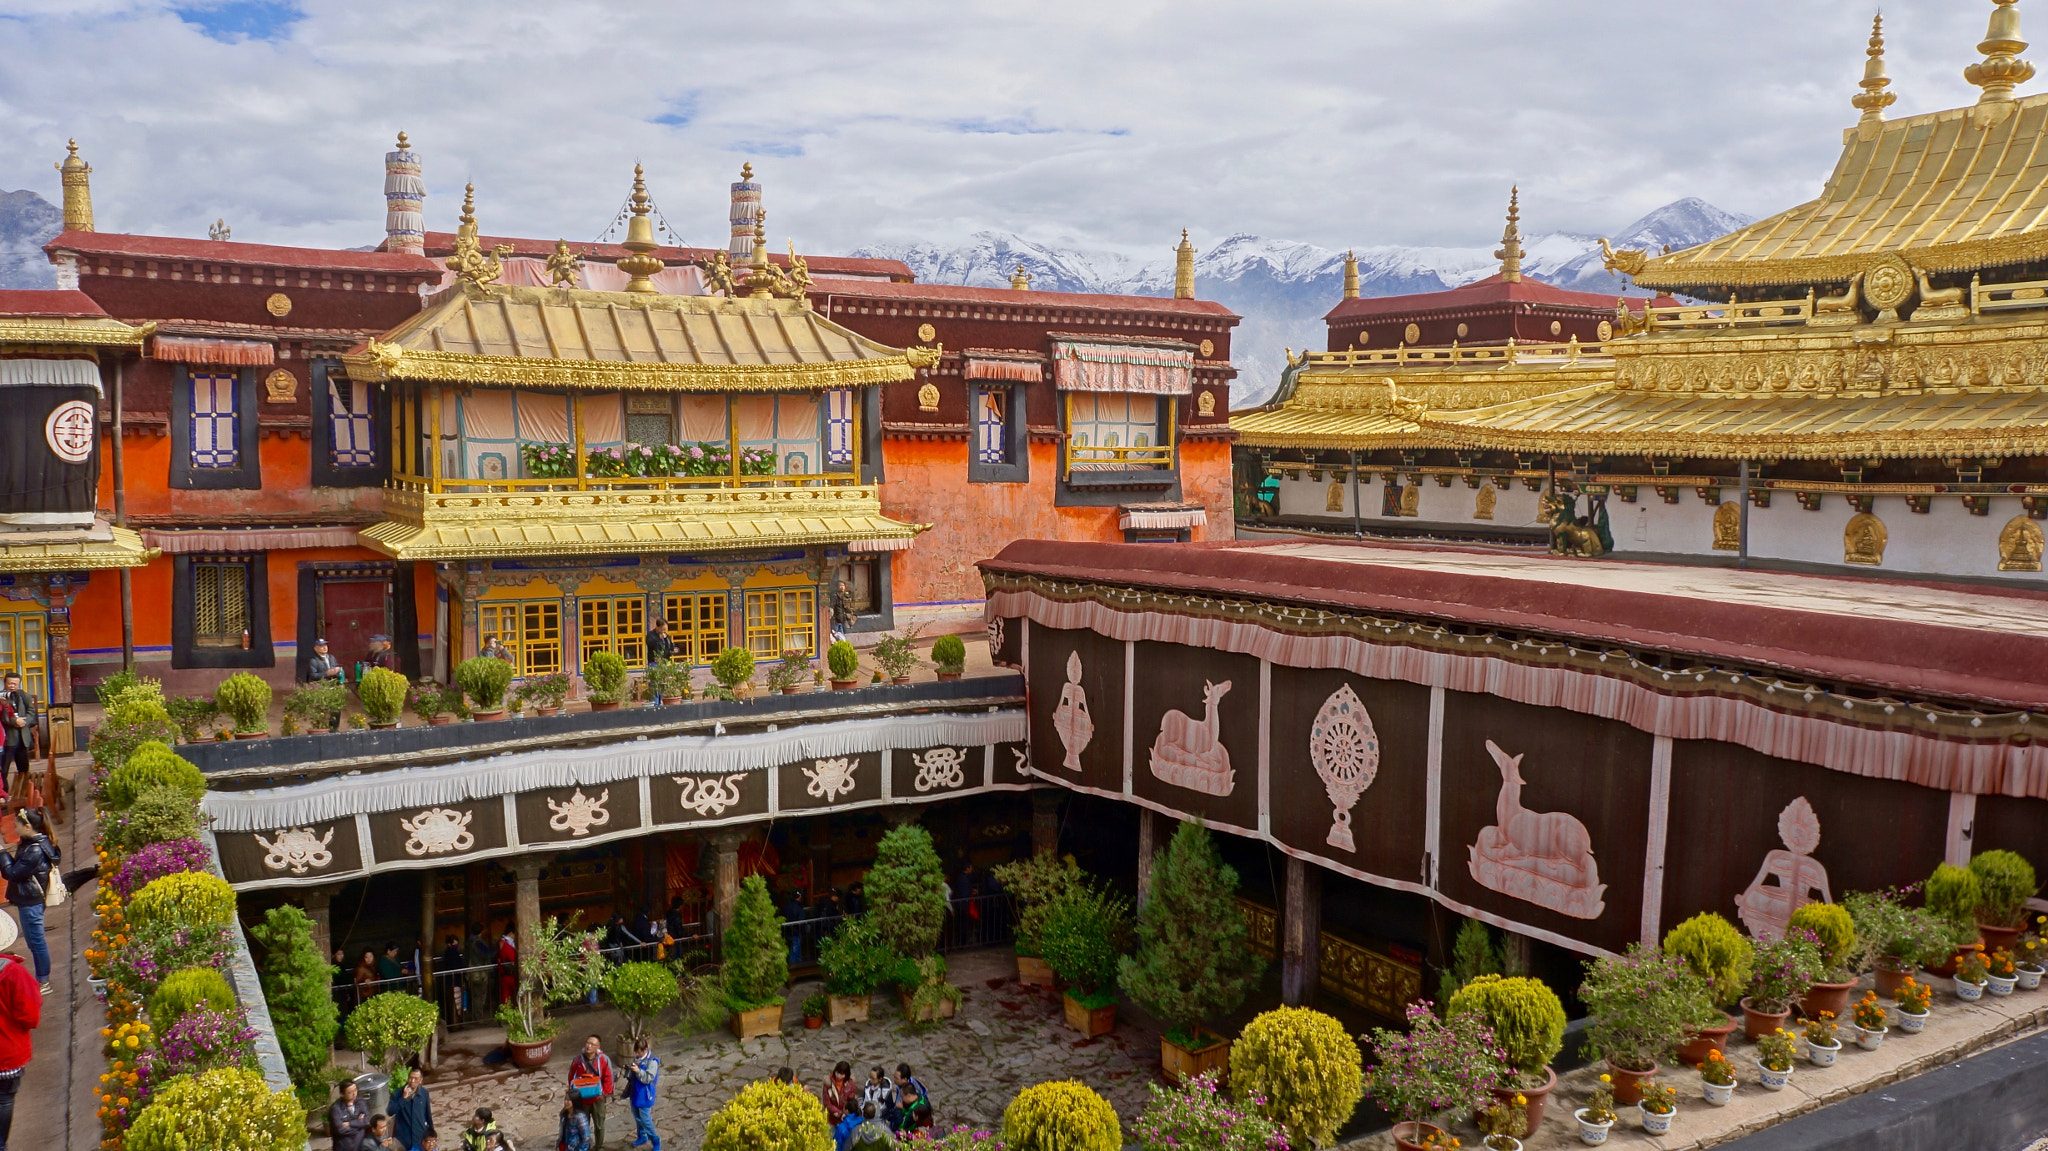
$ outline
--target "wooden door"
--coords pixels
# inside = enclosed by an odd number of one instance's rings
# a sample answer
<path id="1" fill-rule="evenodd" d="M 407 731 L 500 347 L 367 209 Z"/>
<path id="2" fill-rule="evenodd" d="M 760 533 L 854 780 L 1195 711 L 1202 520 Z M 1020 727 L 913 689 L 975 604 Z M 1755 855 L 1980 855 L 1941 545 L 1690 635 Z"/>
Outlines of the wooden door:
<path id="1" fill-rule="evenodd" d="M 367 657 L 372 635 L 390 633 L 390 582 L 382 578 L 366 579 L 324 579 L 320 584 L 320 633 L 328 640 L 330 653 L 351 676 L 356 662 Z"/>

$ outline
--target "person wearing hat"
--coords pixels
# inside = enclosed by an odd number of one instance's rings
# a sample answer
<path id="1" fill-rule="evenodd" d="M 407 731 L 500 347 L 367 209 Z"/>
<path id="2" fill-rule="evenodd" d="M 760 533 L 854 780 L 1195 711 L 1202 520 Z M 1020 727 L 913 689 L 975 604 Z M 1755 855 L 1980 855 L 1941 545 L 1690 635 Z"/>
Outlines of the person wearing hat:
<path id="1" fill-rule="evenodd" d="M 340 682 L 344 679 L 344 670 L 330 653 L 328 642 L 324 637 L 315 639 L 313 647 L 314 653 L 308 664 L 307 681 L 316 685 L 323 684 L 329 681 Z"/>
<path id="2" fill-rule="evenodd" d="M 0 911 L 0 1151 L 5 1151 L 22 1074 L 32 1055 L 32 1043 L 29 1032 L 40 1025 L 41 995 L 36 981 L 15 949 L 20 939 L 20 932 L 13 916 Z"/>

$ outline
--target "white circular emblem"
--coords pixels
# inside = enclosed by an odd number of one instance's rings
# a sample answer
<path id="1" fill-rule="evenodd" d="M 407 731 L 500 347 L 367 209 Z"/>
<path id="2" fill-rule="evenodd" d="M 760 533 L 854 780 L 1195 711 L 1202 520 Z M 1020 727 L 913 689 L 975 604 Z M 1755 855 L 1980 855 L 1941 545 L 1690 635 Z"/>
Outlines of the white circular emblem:
<path id="1" fill-rule="evenodd" d="M 61 459 L 69 463 L 82 463 L 92 455 L 95 436 L 93 406 L 86 401 L 74 400 L 59 404 L 50 414 L 46 422 L 46 439 L 52 451 Z"/>

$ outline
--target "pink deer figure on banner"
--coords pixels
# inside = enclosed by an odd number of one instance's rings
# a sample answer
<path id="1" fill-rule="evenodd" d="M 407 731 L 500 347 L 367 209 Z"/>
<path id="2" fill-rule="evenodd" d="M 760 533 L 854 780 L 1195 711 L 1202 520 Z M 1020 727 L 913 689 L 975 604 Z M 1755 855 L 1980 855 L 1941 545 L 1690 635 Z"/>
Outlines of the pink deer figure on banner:
<path id="1" fill-rule="evenodd" d="M 1595 919 L 1604 911 L 1604 886 L 1599 880 L 1589 834 L 1583 822 L 1566 812 L 1531 812 L 1521 805 L 1521 790 L 1526 782 L 1520 771 L 1523 755 L 1510 756 L 1489 739 L 1485 746 L 1500 770 L 1503 782 L 1496 803 L 1496 825 L 1482 829 L 1470 850 L 1469 868 L 1475 880 L 1490 889 L 1576 918 Z"/>
<path id="2" fill-rule="evenodd" d="M 1234 787 L 1234 774 L 1227 749 L 1220 743 L 1218 702 L 1231 689 L 1231 682 L 1214 683 L 1205 681 L 1203 696 L 1205 707 L 1205 717 L 1198 722 L 1180 710 L 1170 710 L 1163 716 L 1161 729 L 1151 749 L 1150 766 L 1154 775 L 1167 783 L 1210 795 L 1228 796 Z"/>

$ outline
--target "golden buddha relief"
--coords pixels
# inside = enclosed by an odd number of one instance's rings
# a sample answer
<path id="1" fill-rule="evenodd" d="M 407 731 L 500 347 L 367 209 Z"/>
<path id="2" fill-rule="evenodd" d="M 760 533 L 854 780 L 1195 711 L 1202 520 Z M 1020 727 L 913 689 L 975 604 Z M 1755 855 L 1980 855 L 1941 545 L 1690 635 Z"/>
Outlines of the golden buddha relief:
<path id="1" fill-rule="evenodd" d="M 1998 571 L 2041 572 L 2044 543 L 2042 529 L 2029 517 L 2021 515 L 2013 518 L 2005 524 L 2000 533 L 1998 542 L 1999 558 Z"/>
<path id="2" fill-rule="evenodd" d="M 939 410 L 940 391 L 935 384 L 928 380 L 919 387 L 917 394 L 919 410 L 923 412 L 935 412 Z"/>
<path id="3" fill-rule="evenodd" d="M 1476 491 L 1473 519 L 1493 520 L 1497 496 L 1496 488 L 1489 484 L 1482 484 Z"/>
<path id="4" fill-rule="evenodd" d="M 1887 530 L 1881 520 L 1871 513 L 1858 513 L 1847 522 L 1844 534 L 1844 563 L 1871 566 L 1881 566 L 1888 537 Z"/>
<path id="5" fill-rule="evenodd" d="M 1216 399 L 1213 391 L 1205 389 L 1199 393 L 1197 400 L 1197 407 L 1198 415 L 1202 417 L 1213 417 L 1216 410 Z"/>
<path id="6" fill-rule="evenodd" d="M 1344 508 L 1344 483 L 1340 478 L 1330 483 L 1326 497 L 1326 512 L 1342 512 Z"/>
<path id="7" fill-rule="evenodd" d="M 1717 507 L 1713 517 L 1713 549 L 1718 550 L 1738 551 L 1740 547 L 1741 508 L 1737 503 L 1722 503 Z"/>
<path id="8" fill-rule="evenodd" d="M 1401 516 L 1417 516 L 1419 512 L 1419 499 L 1420 487 L 1418 483 L 1412 482 L 1400 489 L 1399 504 Z"/>

